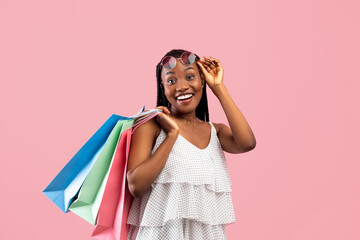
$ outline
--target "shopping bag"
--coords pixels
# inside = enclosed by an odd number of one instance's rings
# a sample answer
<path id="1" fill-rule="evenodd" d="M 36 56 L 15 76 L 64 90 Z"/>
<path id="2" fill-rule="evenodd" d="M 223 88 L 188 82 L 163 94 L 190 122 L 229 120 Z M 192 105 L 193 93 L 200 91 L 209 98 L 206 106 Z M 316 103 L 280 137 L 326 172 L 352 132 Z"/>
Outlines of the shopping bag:
<path id="1" fill-rule="evenodd" d="M 92 235 L 94 239 L 111 240 L 126 239 L 129 231 L 129 227 L 126 223 L 129 211 L 133 198 L 129 191 L 126 179 L 127 164 L 131 141 L 131 137 L 136 128 L 147 121 L 156 116 L 162 111 L 156 108 L 156 111 L 149 111 L 147 115 L 137 118 L 136 124 L 132 127 L 123 132 L 116 150 L 113 163 L 111 167 L 107 182 L 99 210 L 98 215 L 97 223 Z"/>
<path id="2" fill-rule="evenodd" d="M 42 192 L 64 212 L 68 212 L 68 208 L 73 201 L 79 190 L 84 180 L 102 149 L 110 133 L 118 121 L 121 120 L 130 119 L 131 118 L 113 114 L 80 149 Z M 138 114 L 145 110 L 144 106 Z"/>
<path id="3" fill-rule="evenodd" d="M 82 218 L 90 223 L 90 224 L 95 225 L 98 212 L 105 187 L 110 167 L 113 161 L 114 153 L 122 132 L 132 127 L 134 119 L 128 119 L 126 120 L 119 120 L 113 129 L 102 150 L 92 167 L 90 171 L 86 177 L 84 182 L 80 189 L 79 193 L 75 201 L 70 205 L 69 210 Z"/>

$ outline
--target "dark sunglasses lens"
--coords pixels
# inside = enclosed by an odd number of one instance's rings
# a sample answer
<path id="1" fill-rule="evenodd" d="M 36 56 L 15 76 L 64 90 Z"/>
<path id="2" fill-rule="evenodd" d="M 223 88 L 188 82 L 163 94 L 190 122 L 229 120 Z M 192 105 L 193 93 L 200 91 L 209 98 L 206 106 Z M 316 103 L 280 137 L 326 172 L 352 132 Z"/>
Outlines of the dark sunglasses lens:
<path id="1" fill-rule="evenodd" d="M 184 64 L 192 64 L 195 60 L 195 54 L 190 52 L 184 52 L 181 57 L 181 61 L 182 60 Z"/>
<path id="2" fill-rule="evenodd" d="M 176 63 L 175 57 L 174 59 L 172 56 L 167 56 L 163 58 L 162 63 L 163 67 L 168 68 L 166 69 L 171 69 L 175 67 Z"/>

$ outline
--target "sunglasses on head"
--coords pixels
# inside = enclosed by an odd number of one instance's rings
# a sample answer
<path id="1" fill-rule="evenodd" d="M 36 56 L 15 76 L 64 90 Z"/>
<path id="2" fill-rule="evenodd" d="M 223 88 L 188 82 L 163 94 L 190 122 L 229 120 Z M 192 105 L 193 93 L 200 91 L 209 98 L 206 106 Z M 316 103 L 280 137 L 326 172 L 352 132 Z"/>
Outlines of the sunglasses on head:
<path id="1" fill-rule="evenodd" d="M 193 63 L 195 60 L 195 54 L 191 52 L 186 51 L 182 53 L 180 58 L 178 58 L 184 65 L 188 65 Z M 166 56 L 161 60 L 161 64 L 164 68 L 169 69 L 173 69 L 176 65 L 176 58 L 172 56 Z"/>

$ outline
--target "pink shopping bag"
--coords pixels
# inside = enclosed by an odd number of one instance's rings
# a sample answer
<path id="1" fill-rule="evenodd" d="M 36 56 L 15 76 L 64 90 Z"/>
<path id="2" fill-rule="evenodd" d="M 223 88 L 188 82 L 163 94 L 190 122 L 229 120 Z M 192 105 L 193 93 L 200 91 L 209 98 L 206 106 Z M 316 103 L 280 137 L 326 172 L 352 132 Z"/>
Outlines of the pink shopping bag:
<path id="1" fill-rule="evenodd" d="M 126 177 L 127 169 L 127 163 L 130 149 L 131 137 L 136 128 L 147 121 L 156 116 L 162 112 L 155 112 L 133 125 L 132 128 L 128 129 L 123 132 L 115 152 L 114 160 L 110 170 L 109 175 L 102 200 L 99 209 L 96 226 L 91 236 L 96 239 L 107 240 L 124 240 L 128 238 L 129 226 L 126 222 L 133 198 L 133 197 L 129 191 Z"/>

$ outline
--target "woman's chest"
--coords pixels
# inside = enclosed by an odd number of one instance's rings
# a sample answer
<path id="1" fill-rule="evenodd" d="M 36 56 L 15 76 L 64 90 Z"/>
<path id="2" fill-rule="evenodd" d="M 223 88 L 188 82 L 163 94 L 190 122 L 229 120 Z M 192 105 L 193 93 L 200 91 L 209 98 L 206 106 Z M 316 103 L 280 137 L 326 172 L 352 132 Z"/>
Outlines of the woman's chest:
<path id="1" fill-rule="evenodd" d="M 219 141 L 213 134 L 208 145 L 205 149 L 200 149 L 193 145 L 184 138 L 179 135 L 172 148 L 162 170 L 153 183 L 180 182 L 187 182 L 193 184 L 206 184 L 215 188 L 220 187 L 222 182 L 226 182 L 229 178 L 228 170 L 226 160 Z M 159 147 L 166 137 L 166 132 L 161 132 L 152 151 L 152 155 L 156 150 Z"/>
<path id="2" fill-rule="evenodd" d="M 170 152 L 167 160 L 165 164 L 162 172 L 168 174 L 180 176 L 197 176 L 195 175 L 206 177 L 206 176 L 212 178 L 215 173 L 215 169 L 221 168 L 224 163 L 224 158 L 219 141 L 217 141 L 216 137 L 212 132 L 205 148 L 201 149 L 196 146 L 179 134 Z M 155 145 L 152 151 L 153 155 L 156 150 L 159 147 L 166 137 L 166 133 L 162 130 L 156 141 Z"/>

